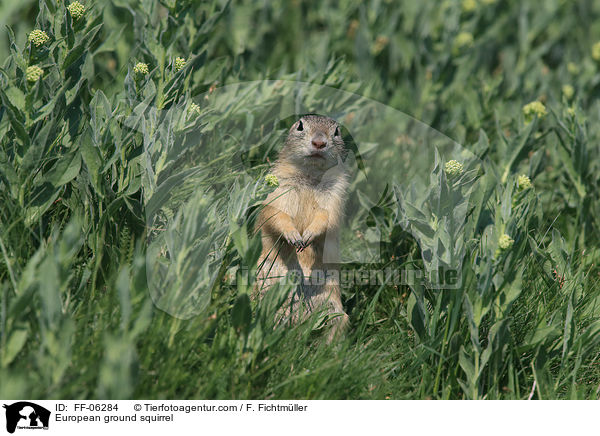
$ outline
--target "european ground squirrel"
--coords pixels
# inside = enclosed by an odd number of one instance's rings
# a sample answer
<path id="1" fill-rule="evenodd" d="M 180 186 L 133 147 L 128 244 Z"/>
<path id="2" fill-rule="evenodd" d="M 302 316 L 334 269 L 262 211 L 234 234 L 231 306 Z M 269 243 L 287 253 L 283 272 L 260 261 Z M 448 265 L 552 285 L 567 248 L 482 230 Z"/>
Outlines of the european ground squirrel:
<path id="1" fill-rule="evenodd" d="M 262 232 L 262 252 L 259 262 L 258 289 L 260 297 L 271 285 L 294 272 L 302 279 L 288 300 L 283 317 L 292 321 L 297 320 L 316 310 L 323 310 L 328 316 L 332 328 L 329 334 L 330 340 L 346 328 L 348 318 L 342 307 L 339 280 L 339 231 L 348 184 L 348 172 L 344 162 L 346 151 L 337 122 L 327 116 L 307 115 L 298 120 L 290 129 L 284 146 L 270 172 L 278 179 L 278 186 L 266 199 L 257 221 L 256 229 Z"/>

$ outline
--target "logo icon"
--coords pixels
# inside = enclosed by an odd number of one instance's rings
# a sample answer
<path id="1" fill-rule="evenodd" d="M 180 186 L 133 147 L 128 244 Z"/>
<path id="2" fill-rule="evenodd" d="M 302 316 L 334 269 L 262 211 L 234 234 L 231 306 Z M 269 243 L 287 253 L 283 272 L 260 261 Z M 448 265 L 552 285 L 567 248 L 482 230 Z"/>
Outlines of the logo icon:
<path id="1" fill-rule="evenodd" d="M 2 405 L 6 410 L 6 428 L 9 433 L 14 433 L 16 429 L 48 429 L 50 416 L 51 412 L 43 407 L 31 402 L 22 401 L 14 403 L 11 405 Z"/>

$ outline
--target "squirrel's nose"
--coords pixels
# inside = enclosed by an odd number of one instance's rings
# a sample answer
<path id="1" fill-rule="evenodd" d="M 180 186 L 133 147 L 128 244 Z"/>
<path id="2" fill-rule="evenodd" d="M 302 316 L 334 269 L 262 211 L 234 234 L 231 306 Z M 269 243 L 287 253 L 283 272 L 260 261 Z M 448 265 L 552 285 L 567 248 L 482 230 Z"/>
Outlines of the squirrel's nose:
<path id="1" fill-rule="evenodd" d="M 320 149 L 324 148 L 327 144 L 326 140 L 325 140 L 321 138 L 317 137 L 312 139 L 312 144 L 315 148 Z"/>

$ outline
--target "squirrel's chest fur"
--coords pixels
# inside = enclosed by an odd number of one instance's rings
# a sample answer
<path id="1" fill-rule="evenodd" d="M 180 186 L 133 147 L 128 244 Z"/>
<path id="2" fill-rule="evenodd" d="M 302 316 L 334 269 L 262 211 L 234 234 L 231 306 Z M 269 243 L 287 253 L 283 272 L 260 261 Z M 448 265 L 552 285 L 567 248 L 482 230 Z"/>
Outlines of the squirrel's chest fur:
<path id="1" fill-rule="evenodd" d="M 320 178 L 316 181 L 300 177 L 285 177 L 285 174 L 281 174 L 282 183 L 277 191 L 281 199 L 279 203 L 283 211 L 291 216 L 299 232 L 303 232 L 310 223 L 312 219 L 319 210 L 328 212 L 331 227 L 337 227 L 342 213 L 343 203 L 347 188 L 347 180 L 345 172 L 337 171 Z"/>
<path id="2" fill-rule="evenodd" d="M 319 193 L 307 188 L 299 189 L 293 187 L 289 187 L 288 191 L 288 197 L 284 202 L 286 205 L 287 211 L 299 232 L 302 233 L 308 226 L 319 209 L 321 209 L 319 202 Z"/>

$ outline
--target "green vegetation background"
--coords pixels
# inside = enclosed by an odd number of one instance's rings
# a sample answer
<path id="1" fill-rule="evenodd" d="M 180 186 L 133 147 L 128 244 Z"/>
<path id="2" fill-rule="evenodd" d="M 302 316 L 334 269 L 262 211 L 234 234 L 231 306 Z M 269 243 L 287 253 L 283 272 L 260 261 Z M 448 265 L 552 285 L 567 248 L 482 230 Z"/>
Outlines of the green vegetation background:
<path id="1" fill-rule="evenodd" d="M 87 10 L 77 19 L 65 9 L 69 1 L 3 1 L 0 5 L 0 98 L 0 398 L 304 398 L 313 399 L 519 398 L 598 398 L 600 386 L 599 184 L 600 104 L 600 3 L 593 1 L 556 1 L 476 0 L 432 2 L 352 1 L 215 1 L 82 2 Z M 159 108 L 189 100 L 218 86 L 249 80 L 281 78 L 305 81 L 356 92 L 406 112 L 464 145 L 484 161 L 485 175 L 474 199 L 465 231 L 466 251 L 463 289 L 449 293 L 399 286 L 358 286 L 344 291 L 344 301 L 351 320 L 351 332 L 338 344 L 328 347 L 310 322 L 291 328 L 272 328 L 274 301 L 251 308 L 239 289 L 224 282 L 215 288 L 207 314 L 181 322 L 154 307 L 147 290 L 144 252 L 144 183 L 143 136 L 119 125 L 117 102 L 142 96 Z M 411 235 L 389 225 L 395 204 L 382 204 L 375 224 L 391 235 L 381 266 L 419 264 L 420 249 Z M 237 241 L 224 260 L 232 266 L 253 258 L 252 242 Z M 522 107 L 533 100 L 542 102 L 547 112 L 525 117 Z M 27 39 L 33 29 L 45 30 L 50 40 L 37 47 Z M 29 82 L 26 69 L 35 64 L 44 70 L 41 79 Z M 148 63 L 149 73 L 140 78 L 133 70 L 136 62 Z M 501 250 L 497 242 L 507 232 L 515 243 Z M 174 62 L 180 56 L 188 60 L 185 68 L 176 73 Z M 524 189 L 517 176 L 527 174 L 534 186 Z"/>

